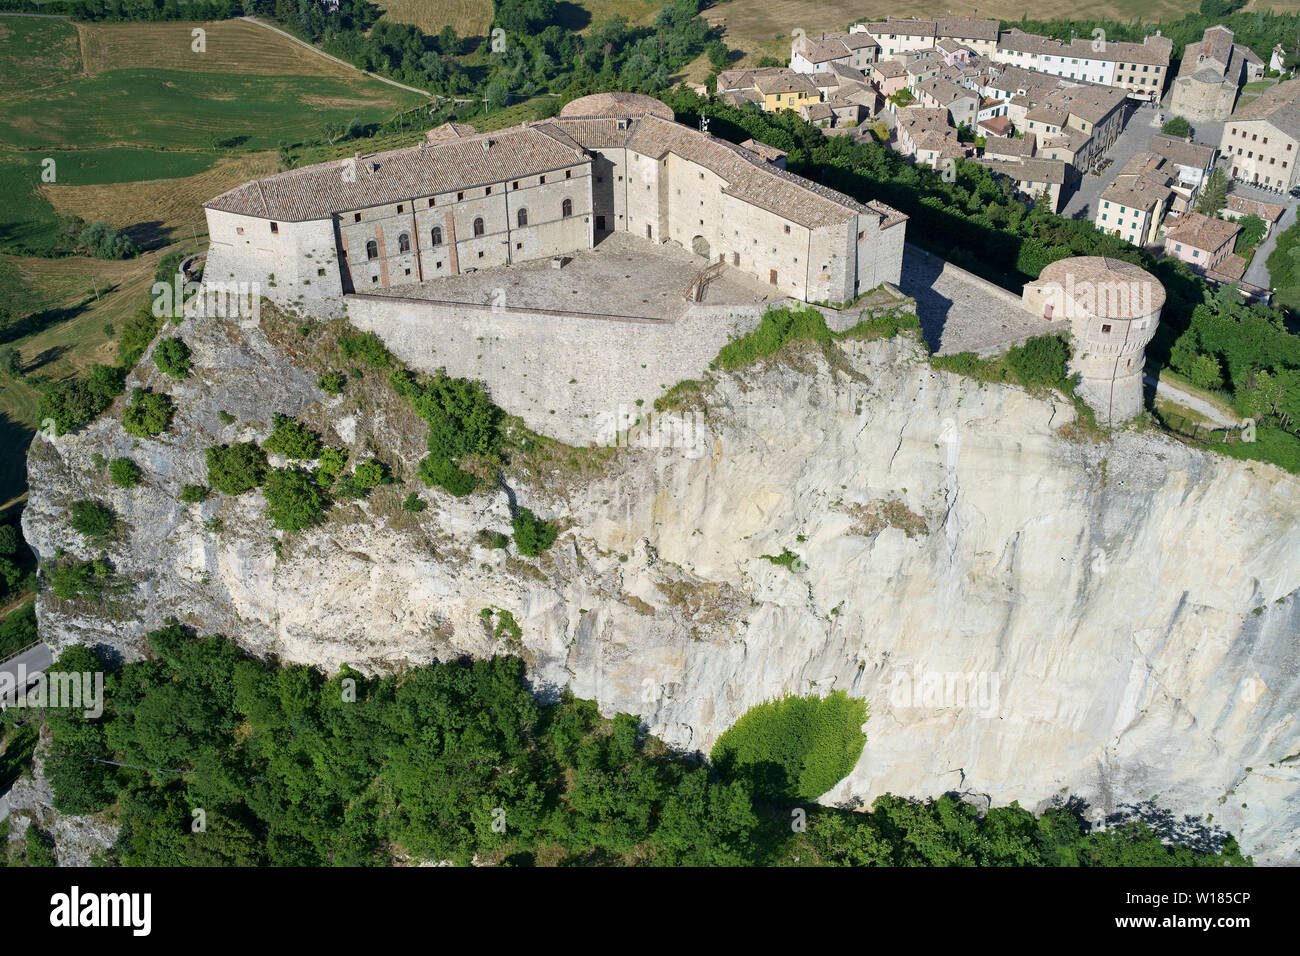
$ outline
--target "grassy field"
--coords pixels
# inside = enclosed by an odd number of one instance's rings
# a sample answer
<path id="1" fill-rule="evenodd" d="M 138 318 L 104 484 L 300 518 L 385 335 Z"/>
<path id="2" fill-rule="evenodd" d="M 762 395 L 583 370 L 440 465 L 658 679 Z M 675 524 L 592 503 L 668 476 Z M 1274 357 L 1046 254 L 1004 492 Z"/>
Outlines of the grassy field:
<path id="1" fill-rule="evenodd" d="M 82 371 L 95 363 L 114 364 L 115 339 L 113 334 L 147 297 L 161 251 L 124 261 L 27 258 L 0 255 L 0 291 L 14 313 L 14 331 L 25 334 L 0 333 L 0 344 L 19 348 L 28 380 L 0 379 L 0 446 L 7 452 L 0 456 L 0 505 L 10 501 L 25 491 L 25 451 L 34 431 L 40 394 L 29 378 L 37 375 L 59 380 Z"/>
<path id="2" fill-rule="evenodd" d="M 227 189 L 278 169 L 277 143 L 316 137 L 329 122 L 381 122 L 425 99 L 370 79 L 253 25 L 240 22 L 205 24 L 207 52 L 193 52 L 190 23 L 83 24 L 5 17 L 0 26 L 0 238 L 40 248 L 54 244 L 60 214 L 102 221 L 125 231 L 149 251 L 126 261 L 0 255 L 0 297 L 13 313 L 10 327 L 0 331 L 0 345 L 19 348 L 27 379 L 0 381 L 0 504 L 25 492 L 25 450 L 35 428 L 39 393 L 33 379 L 61 380 L 98 363 L 114 363 L 116 334 L 126 319 L 147 299 L 158 260 L 173 248 L 191 249 L 206 238 L 202 203 Z M 41 181 L 42 159 L 55 159 L 55 182 Z"/>

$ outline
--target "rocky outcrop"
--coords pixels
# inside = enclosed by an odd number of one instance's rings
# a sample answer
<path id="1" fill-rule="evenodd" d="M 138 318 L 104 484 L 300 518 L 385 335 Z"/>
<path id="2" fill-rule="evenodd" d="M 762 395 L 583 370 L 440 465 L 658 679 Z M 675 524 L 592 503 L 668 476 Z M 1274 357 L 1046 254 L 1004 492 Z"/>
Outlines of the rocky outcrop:
<path id="1" fill-rule="evenodd" d="M 1068 439 L 1072 406 L 933 370 L 910 339 L 844 343 L 831 362 L 815 351 L 717 379 L 709 389 L 706 449 L 623 450 L 596 476 L 557 468 L 540 482 L 507 468 L 504 489 L 460 499 L 421 489 L 429 509 L 415 516 L 395 506 L 411 487 L 379 489 L 368 501 L 337 507 L 326 525 L 275 544 L 257 493 L 190 506 L 177 500 L 182 483 L 203 481 L 205 445 L 265 434 L 274 411 L 300 415 L 360 453 L 369 446 L 407 475 L 422 452 L 424 427 L 406 408 L 363 393 L 328 398 L 258 330 L 188 319 L 180 331 L 194 351 L 195 376 L 164 384 L 146 361 L 134 375 L 175 395 L 178 421 L 159 441 L 132 442 L 111 414 L 74 436 L 35 440 L 29 458 L 32 494 L 23 522 L 28 540 L 47 558 L 60 548 L 88 556 L 64 516 L 68 501 L 89 496 L 110 502 L 129 529 L 108 550 L 125 585 L 102 604 L 39 597 L 42 635 L 55 645 L 84 641 L 139 655 L 144 634 L 170 616 L 234 639 L 251 651 L 322 666 L 384 670 L 455 654 L 522 653 L 541 694 L 566 686 L 612 711 L 640 713 L 651 731 L 682 747 L 706 750 L 746 709 L 777 694 L 844 690 L 869 699 L 868 743 L 856 768 L 825 801 L 960 791 L 1000 805 L 1015 800 L 1033 809 L 1074 794 L 1098 818 L 1147 801 L 1240 834 L 1244 851 L 1267 863 L 1300 860 L 1300 682 L 1297 677 L 1300 485 L 1273 467 L 1218 458 L 1137 429 L 1098 444 Z M 482 545 L 480 529 L 509 531 L 509 498 L 567 527 L 540 560 Z M 95 469 L 91 455 L 131 454 L 144 468 L 147 485 L 124 492 Z M 485 608 L 507 609 L 522 626 L 521 643 L 495 637 L 479 613 Z"/>

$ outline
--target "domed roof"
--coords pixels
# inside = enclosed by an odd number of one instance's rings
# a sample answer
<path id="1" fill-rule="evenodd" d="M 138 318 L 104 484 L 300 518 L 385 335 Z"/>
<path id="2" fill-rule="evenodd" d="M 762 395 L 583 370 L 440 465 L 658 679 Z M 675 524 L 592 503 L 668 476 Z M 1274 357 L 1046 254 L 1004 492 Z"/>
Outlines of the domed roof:
<path id="1" fill-rule="evenodd" d="M 1045 267 L 1037 281 L 1029 284 L 1043 291 L 1045 299 L 1060 297 L 1067 314 L 1105 319 L 1127 320 L 1146 317 L 1160 309 L 1165 302 L 1166 294 L 1162 284 L 1146 270 L 1126 261 L 1097 256 L 1082 256 L 1058 260 Z"/>
<path id="2" fill-rule="evenodd" d="M 647 95 L 625 92 L 607 92 L 583 96 L 568 103 L 561 109 L 559 116 L 566 118 L 604 116 L 639 116 L 648 113 L 669 120 L 674 120 L 675 116 L 671 108 L 659 100 Z"/>

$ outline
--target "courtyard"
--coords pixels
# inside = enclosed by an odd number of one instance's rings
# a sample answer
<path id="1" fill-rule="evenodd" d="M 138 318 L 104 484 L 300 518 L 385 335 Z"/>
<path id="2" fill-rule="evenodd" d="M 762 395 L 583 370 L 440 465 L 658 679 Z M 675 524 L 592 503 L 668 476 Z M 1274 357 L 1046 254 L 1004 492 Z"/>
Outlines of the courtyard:
<path id="1" fill-rule="evenodd" d="M 564 256 L 562 267 L 556 268 L 551 258 L 525 261 L 376 292 L 376 294 L 511 311 L 528 310 L 672 321 L 681 317 L 691 304 L 686 294 L 709 262 L 674 243 L 657 244 L 624 232 L 607 234 L 595 248 L 578 250 Z M 698 302 L 710 306 L 758 306 L 784 299 L 774 288 L 728 265 L 719 265 Z"/>

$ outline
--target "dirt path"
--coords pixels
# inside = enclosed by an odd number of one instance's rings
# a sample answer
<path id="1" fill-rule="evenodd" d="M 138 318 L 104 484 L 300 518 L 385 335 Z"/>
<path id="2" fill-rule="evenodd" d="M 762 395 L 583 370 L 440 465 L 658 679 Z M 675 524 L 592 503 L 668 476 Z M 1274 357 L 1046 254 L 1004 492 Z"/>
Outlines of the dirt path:
<path id="1" fill-rule="evenodd" d="M 238 19 L 251 23 L 276 33 L 303 47 L 312 51 L 325 58 L 371 78 L 406 91 L 413 92 L 425 97 L 432 98 L 432 94 L 428 91 L 409 86 L 368 71 L 362 70 L 350 63 L 325 52 L 318 47 L 254 17 L 245 16 Z"/>
<path id="2" fill-rule="evenodd" d="M 1144 379 L 1147 383 L 1156 385 L 1157 396 L 1194 411 L 1204 416 L 1217 425 L 1225 427 L 1233 427 L 1240 423 L 1234 419 L 1229 417 L 1212 404 L 1185 391 L 1177 385 L 1164 379 L 1158 380 L 1147 374 Z"/>

